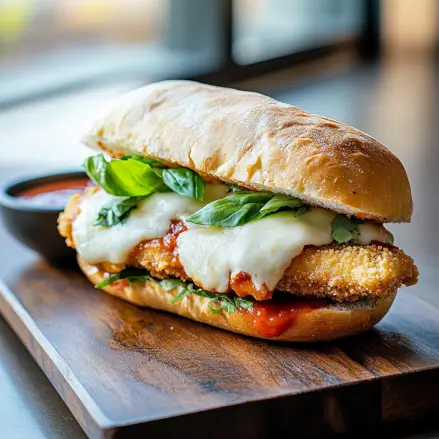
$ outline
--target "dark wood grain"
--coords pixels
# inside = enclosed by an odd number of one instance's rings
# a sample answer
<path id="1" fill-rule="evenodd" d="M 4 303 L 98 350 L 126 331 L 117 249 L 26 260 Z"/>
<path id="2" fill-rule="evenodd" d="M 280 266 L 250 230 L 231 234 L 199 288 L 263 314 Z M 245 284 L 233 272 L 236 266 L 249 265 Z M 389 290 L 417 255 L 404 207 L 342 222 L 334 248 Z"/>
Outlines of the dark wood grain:
<path id="1" fill-rule="evenodd" d="M 401 292 L 386 319 L 373 330 L 361 336 L 327 344 L 297 345 L 265 342 L 237 335 L 164 313 L 135 307 L 94 289 L 78 271 L 55 268 L 40 262 L 14 275 L 9 287 L 1 287 L 0 310 L 42 368 L 88 435 L 93 438 L 137 435 L 140 431 L 149 433 L 186 431 L 194 436 L 225 437 L 233 424 L 234 437 L 268 437 L 275 433 L 284 434 L 292 429 L 307 437 L 364 430 L 406 419 L 422 419 L 439 408 L 439 400 L 433 397 L 439 392 L 439 309 L 408 293 Z M 415 388 L 422 389 L 422 400 L 417 400 Z"/>

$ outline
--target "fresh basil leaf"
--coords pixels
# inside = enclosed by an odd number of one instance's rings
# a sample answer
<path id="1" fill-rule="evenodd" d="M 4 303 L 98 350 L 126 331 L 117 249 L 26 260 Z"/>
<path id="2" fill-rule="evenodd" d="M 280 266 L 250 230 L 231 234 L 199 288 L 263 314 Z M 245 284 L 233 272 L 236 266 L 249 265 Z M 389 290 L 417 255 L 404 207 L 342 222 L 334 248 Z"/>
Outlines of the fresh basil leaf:
<path id="1" fill-rule="evenodd" d="M 210 312 L 211 312 L 214 314 L 219 314 L 223 308 L 222 309 L 222 305 L 218 300 L 214 299 L 210 299 L 207 305 Z"/>
<path id="2" fill-rule="evenodd" d="M 359 224 L 363 224 L 363 220 L 353 217 L 349 218 L 342 214 L 337 214 L 334 218 L 331 223 L 332 237 L 340 244 L 348 242 L 356 237 L 359 233 Z"/>
<path id="3" fill-rule="evenodd" d="M 110 170 L 115 181 L 119 186 L 124 189 L 127 196 L 136 197 L 147 196 L 155 192 L 162 192 L 168 190 L 159 175 L 157 175 L 153 168 L 149 165 L 140 161 L 131 159 L 125 160 L 114 160 L 109 163 Z"/>
<path id="4" fill-rule="evenodd" d="M 236 306 L 244 309 L 248 309 L 253 307 L 253 302 L 249 300 L 244 299 L 240 297 L 236 297 L 235 300 L 235 302 Z"/>
<path id="5" fill-rule="evenodd" d="M 105 287 L 119 280 L 123 279 L 127 280 L 131 283 L 136 282 L 150 281 L 155 280 L 151 276 L 148 270 L 142 270 L 131 268 L 127 268 L 118 273 L 115 274 L 95 285 L 95 288 L 100 289 Z"/>
<path id="6" fill-rule="evenodd" d="M 120 273 L 115 273 L 117 274 L 112 275 L 106 279 L 95 285 L 95 288 L 100 289 L 105 287 L 119 280 L 120 280 Z"/>
<path id="7" fill-rule="evenodd" d="M 202 289 L 195 289 L 192 283 L 192 288 L 190 288 L 190 292 L 198 296 L 211 299 L 215 299 L 216 294 Z"/>
<path id="8" fill-rule="evenodd" d="M 236 305 L 233 300 L 228 298 L 229 299 L 225 299 L 221 300 L 221 309 L 227 312 L 232 312 L 230 313 L 236 312 Z"/>
<path id="9" fill-rule="evenodd" d="M 195 286 L 193 283 L 187 283 L 179 279 L 169 278 L 171 279 L 158 280 L 151 276 L 149 271 L 145 269 L 127 268 L 120 272 L 112 275 L 108 278 L 97 284 L 94 288 L 101 289 L 119 280 L 124 279 L 131 283 L 140 282 L 154 281 L 166 291 L 170 291 L 176 289 L 179 294 L 167 303 L 171 304 L 176 303 L 188 295 L 193 294 L 208 299 L 208 308 L 212 313 L 217 314 L 223 311 L 233 313 L 239 308 L 247 309 L 253 306 L 252 302 L 239 297 L 225 294 L 219 294 L 204 290 Z"/>
<path id="10" fill-rule="evenodd" d="M 221 199 L 208 204 L 187 218 L 187 221 L 201 225 L 212 225 L 224 227 L 229 227 L 240 226 L 258 220 L 275 213 L 282 208 L 286 208 L 293 211 L 296 216 L 302 215 L 307 212 L 309 208 L 300 201 L 294 198 L 285 196 L 274 196 L 273 194 L 262 192 L 248 192 L 238 192 Z"/>
<path id="11" fill-rule="evenodd" d="M 186 289 L 183 289 L 175 298 L 168 302 L 170 304 L 176 303 L 177 302 L 181 300 L 190 293 L 190 291 Z"/>
<path id="12" fill-rule="evenodd" d="M 130 284 L 132 283 L 143 282 L 152 281 L 156 281 L 149 275 L 135 275 L 133 276 L 129 276 L 125 278 Z"/>
<path id="13" fill-rule="evenodd" d="M 339 228 L 344 228 L 350 231 L 353 231 L 357 229 L 359 224 L 363 224 L 363 220 L 359 219 L 360 218 L 351 217 L 349 218 L 343 214 L 338 214 L 333 220 L 331 226 L 336 229 Z"/>
<path id="14" fill-rule="evenodd" d="M 162 176 L 164 182 L 170 189 L 179 194 L 188 197 L 197 199 L 203 202 L 204 198 L 205 183 L 200 175 L 188 168 L 171 168 L 167 169 L 163 169 Z"/>
<path id="15" fill-rule="evenodd" d="M 303 202 L 297 198 L 291 197 L 284 195 L 276 195 L 264 205 L 259 212 L 265 216 L 271 213 L 275 213 L 282 208 L 289 208 L 298 209 L 304 206 Z"/>
<path id="16" fill-rule="evenodd" d="M 116 196 L 129 197 L 138 197 L 147 196 L 155 192 L 164 191 L 169 190 L 160 177 L 154 171 L 149 164 L 143 162 L 136 159 L 114 160 L 107 162 L 102 154 L 90 157 L 85 161 L 84 166 L 88 176 L 100 186 L 108 193 Z"/>
<path id="17" fill-rule="evenodd" d="M 253 302 L 237 296 L 233 296 L 225 294 L 218 294 L 195 287 L 195 285 L 191 283 L 185 283 L 179 280 L 171 279 L 169 285 L 171 289 L 181 285 L 182 289 L 178 295 L 168 303 L 174 303 L 180 300 L 189 294 L 194 294 L 204 298 L 209 299 L 208 306 L 209 309 L 212 313 L 217 314 L 223 311 L 231 313 L 236 312 L 238 308 L 247 309 L 251 308 L 253 306 Z M 164 280 L 159 283 L 165 282 Z"/>
<path id="18" fill-rule="evenodd" d="M 272 196 L 268 194 L 260 192 L 239 192 L 208 204 L 187 218 L 187 222 L 203 225 L 214 225 L 224 227 L 230 227 L 243 225 L 251 221 L 252 219 Z"/>
<path id="19" fill-rule="evenodd" d="M 127 219 L 132 210 L 136 207 L 139 199 L 137 198 L 126 198 L 124 199 L 115 199 L 111 201 L 103 207 L 99 212 L 95 225 L 106 226 L 113 226 L 119 223 L 124 223 Z"/>
<path id="20" fill-rule="evenodd" d="M 170 278 L 172 279 L 164 279 L 160 281 L 159 282 L 160 286 L 166 291 L 169 291 L 175 288 L 187 288 L 187 284 L 181 280 L 179 279 L 174 279 Z"/>
<path id="21" fill-rule="evenodd" d="M 393 245 L 395 241 L 394 236 L 389 230 L 386 231 L 389 233 L 390 239 L 391 244 Z"/>
<path id="22" fill-rule="evenodd" d="M 152 168 L 152 169 L 156 175 L 160 177 L 163 181 L 163 173 L 164 169 L 160 168 Z M 166 187 L 168 187 L 167 185 Z"/>
<path id="23" fill-rule="evenodd" d="M 89 157 L 85 160 L 84 165 L 85 170 L 90 179 L 91 179 L 100 186 L 108 193 L 118 196 L 125 196 L 124 192 L 118 188 L 109 169 L 109 162 L 107 162 L 103 154 L 99 154 L 94 156 Z"/>
<path id="24" fill-rule="evenodd" d="M 134 159 L 147 164 L 151 166 L 153 168 L 164 168 L 168 167 L 164 164 L 153 159 L 136 155 L 126 155 L 121 158 L 121 160 L 123 160 Z"/>
<path id="25" fill-rule="evenodd" d="M 340 244 L 348 242 L 353 239 L 353 235 L 352 232 L 351 232 L 346 229 L 342 228 L 337 228 L 339 229 L 335 229 L 332 233 L 332 237 Z"/>
<path id="26" fill-rule="evenodd" d="M 159 281 L 159 285 L 166 291 L 170 291 L 176 288 L 178 293 L 175 298 L 167 303 L 171 304 L 175 303 L 181 300 L 191 292 L 188 288 L 188 284 L 179 279 L 166 279 Z"/>

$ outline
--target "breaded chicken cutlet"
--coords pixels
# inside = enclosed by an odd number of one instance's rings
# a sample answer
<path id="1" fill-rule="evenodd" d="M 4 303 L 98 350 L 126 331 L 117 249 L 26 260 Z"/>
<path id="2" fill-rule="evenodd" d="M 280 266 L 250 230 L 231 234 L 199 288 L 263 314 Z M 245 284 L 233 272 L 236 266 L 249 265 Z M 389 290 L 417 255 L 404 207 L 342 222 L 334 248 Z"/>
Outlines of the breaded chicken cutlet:
<path id="1" fill-rule="evenodd" d="M 390 294 L 403 285 L 413 285 L 417 283 L 418 271 L 412 259 L 394 245 L 378 244 L 360 245 L 352 244 L 336 245 L 332 244 L 320 247 L 310 246 L 305 248 L 302 253 L 294 258 L 277 285 L 276 290 L 285 291 L 294 295 L 333 299 L 337 301 L 355 300 L 361 297 L 385 295 Z M 179 260 L 176 245 L 177 236 L 188 228 L 180 221 L 172 221 L 169 231 L 164 237 L 141 242 L 131 251 L 125 264 L 114 264 L 105 261 L 98 264 L 99 268 L 109 273 L 118 273 L 128 266 L 147 269 L 155 277 L 162 279 L 173 277 L 186 281 L 190 279 Z M 83 197 L 79 194 L 72 198 L 60 220 L 60 232 L 66 239 L 69 246 L 75 248 L 71 224 L 80 211 L 81 198 L 90 196 L 100 189 L 92 186 Z M 237 279 L 231 280 L 228 292 L 233 292 L 242 297 L 251 296 L 258 300 L 271 299 L 273 291 L 254 287 L 252 282 Z"/>

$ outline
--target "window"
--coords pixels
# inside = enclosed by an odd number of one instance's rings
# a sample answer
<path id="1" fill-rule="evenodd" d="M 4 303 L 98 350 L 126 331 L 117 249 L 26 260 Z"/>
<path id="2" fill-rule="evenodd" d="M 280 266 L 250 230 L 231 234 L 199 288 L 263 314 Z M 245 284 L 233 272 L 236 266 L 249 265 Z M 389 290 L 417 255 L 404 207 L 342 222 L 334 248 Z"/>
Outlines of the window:
<path id="1" fill-rule="evenodd" d="M 234 0 L 233 5 L 234 24 L 233 56 L 238 64 L 248 64 L 308 49 L 358 36 L 362 31 L 364 24 L 364 5 L 363 1 L 341 0 Z"/>
<path id="2" fill-rule="evenodd" d="M 239 73 L 241 79 L 252 73 L 250 67 L 259 63 L 278 59 L 295 53 L 356 39 L 362 35 L 366 21 L 365 6 L 375 0 L 90 0 L 0 0 L 0 106 L 93 82 L 109 82 L 121 80 L 136 80 L 144 83 L 169 78 L 206 78 L 212 74 L 227 80 Z M 266 69 L 275 67 L 267 64 Z"/>
<path id="3" fill-rule="evenodd" d="M 205 21 L 215 8 L 198 7 L 200 16 L 192 23 L 191 19 L 199 1 L 177 0 L 0 0 L 0 80 L 3 85 L 0 89 L 0 105 L 31 96 L 39 95 L 95 80 L 104 81 L 139 78 L 147 82 L 169 77 L 180 77 L 202 72 L 213 67 L 215 57 L 206 52 L 197 41 L 206 44 L 212 42 L 209 33 L 213 27 Z"/>

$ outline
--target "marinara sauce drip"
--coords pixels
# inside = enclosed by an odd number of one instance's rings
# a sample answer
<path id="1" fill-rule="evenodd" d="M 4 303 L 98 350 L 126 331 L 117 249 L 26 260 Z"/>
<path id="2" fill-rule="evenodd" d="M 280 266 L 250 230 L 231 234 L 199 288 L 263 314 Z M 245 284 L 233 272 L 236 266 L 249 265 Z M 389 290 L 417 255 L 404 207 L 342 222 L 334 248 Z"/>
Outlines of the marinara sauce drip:
<path id="1" fill-rule="evenodd" d="M 292 296 L 289 297 L 276 298 L 260 302 L 255 302 L 252 308 L 247 310 L 249 320 L 259 335 L 267 338 L 280 336 L 292 326 L 300 315 L 305 314 L 315 309 L 323 307 L 328 304 L 323 300 L 302 300 Z"/>
<path id="2" fill-rule="evenodd" d="M 188 278 L 179 260 L 177 244 L 178 236 L 187 229 L 186 225 L 181 220 L 172 220 L 168 233 L 162 237 L 141 242 L 130 254 L 127 264 L 135 266 L 144 258 L 144 266 L 150 271 L 152 275 L 161 278 L 164 272 L 166 276 L 175 276 L 184 279 Z"/>
<path id="3" fill-rule="evenodd" d="M 240 272 L 235 274 L 231 280 L 230 285 L 231 288 L 238 296 L 242 297 L 251 296 L 258 300 L 271 299 L 273 292 L 264 285 L 258 286 L 253 283 L 250 274 L 245 272 Z"/>
<path id="4" fill-rule="evenodd" d="M 170 252 L 174 252 L 175 251 L 179 234 L 187 230 L 186 225 L 181 221 L 172 221 L 171 223 L 170 230 L 162 239 L 163 244 L 166 249 Z"/>

